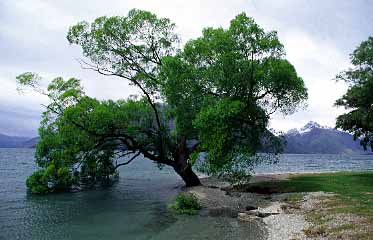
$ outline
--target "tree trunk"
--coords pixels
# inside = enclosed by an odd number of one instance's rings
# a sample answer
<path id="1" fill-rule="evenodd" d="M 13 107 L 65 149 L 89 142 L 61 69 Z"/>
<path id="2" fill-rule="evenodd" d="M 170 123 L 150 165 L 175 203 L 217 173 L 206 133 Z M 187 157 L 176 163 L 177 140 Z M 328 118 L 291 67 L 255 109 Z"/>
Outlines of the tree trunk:
<path id="1" fill-rule="evenodd" d="M 174 168 L 175 170 L 181 178 L 182 178 L 186 185 L 186 187 L 198 186 L 201 185 L 200 179 L 198 177 L 194 172 L 189 164 L 187 167 L 183 169 L 179 167 L 175 166 Z"/>
<path id="2" fill-rule="evenodd" d="M 173 166 L 174 169 L 179 175 L 182 178 L 186 185 L 186 187 L 189 187 L 201 185 L 201 183 L 198 177 L 193 171 L 191 166 L 188 162 L 188 159 L 191 153 L 187 147 L 186 137 L 182 136 L 178 138 L 178 143 L 174 153 L 175 164 Z"/>

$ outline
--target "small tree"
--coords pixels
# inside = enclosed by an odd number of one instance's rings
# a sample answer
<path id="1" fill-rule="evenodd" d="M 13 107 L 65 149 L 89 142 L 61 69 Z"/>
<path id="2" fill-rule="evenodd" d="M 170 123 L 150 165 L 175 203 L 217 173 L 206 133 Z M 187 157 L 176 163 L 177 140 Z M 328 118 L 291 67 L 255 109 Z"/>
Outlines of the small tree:
<path id="1" fill-rule="evenodd" d="M 86 60 L 81 60 L 82 66 L 103 75 L 116 76 L 128 81 L 140 89 L 142 98 L 116 101 L 100 101 L 85 96 L 76 79 L 71 79 L 66 82 L 59 78 L 54 80 L 46 93 L 52 101 L 44 114 L 40 131 L 41 140 L 38 145 L 36 157 L 40 166 L 44 167 L 53 162 L 57 165 L 72 167 L 82 163 L 87 172 L 94 175 L 99 172 L 106 176 L 114 171 L 118 166 L 126 164 L 141 155 L 161 165 L 171 166 L 181 177 L 188 186 L 200 185 L 200 181 L 191 168 L 200 152 L 206 152 L 206 157 L 202 169 L 211 174 L 227 174 L 240 171 L 251 164 L 262 144 L 262 138 L 268 136 L 268 120 L 273 112 L 292 113 L 307 97 L 307 91 L 302 80 L 297 74 L 293 66 L 286 60 L 283 45 L 279 42 L 276 32 L 266 32 L 243 13 L 232 20 L 229 29 L 217 28 L 206 28 L 201 37 L 190 41 L 181 49 L 177 49 L 178 37 L 173 31 L 174 25 L 168 19 L 160 18 L 149 12 L 138 10 L 131 10 L 127 17 L 99 17 L 92 23 L 82 22 L 70 28 L 67 38 L 70 43 L 80 45 Z M 35 87 L 36 74 L 27 73 L 17 78 L 21 84 Z M 113 160 L 118 156 L 128 155 L 132 153 L 130 161 L 115 165 Z"/>
<path id="2" fill-rule="evenodd" d="M 362 42 L 358 48 L 351 54 L 351 63 L 354 66 L 336 76 L 337 80 L 342 80 L 348 83 L 349 87 L 346 94 L 336 101 L 335 106 L 342 106 L 351 111 L 337 117 L 336 127 L 341 128 L 353 134 L 355 140 L 358 138 L 365 151 L 370 146 L 373 152 L 373 37 L 369 37 L 366 41 Z"/>

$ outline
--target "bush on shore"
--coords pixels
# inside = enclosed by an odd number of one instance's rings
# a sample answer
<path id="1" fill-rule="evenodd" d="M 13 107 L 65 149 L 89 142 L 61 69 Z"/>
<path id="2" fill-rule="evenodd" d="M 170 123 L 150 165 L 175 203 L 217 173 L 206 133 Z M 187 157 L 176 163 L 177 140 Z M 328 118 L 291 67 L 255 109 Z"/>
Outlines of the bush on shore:
<path id="1" fill-rule="evenodd" d="M 183 193 L 180 193 L 176 196 L 174 204 L 170 205 L 170 209 L 171 209 L 177 213 L 180 214 L 194 215 L 198 213 L 198 210 L 200 210 L 201 206 L 199 202 L 197 197 L 193 194 L 191 193 L 187 193 L 181 192 Z"/>

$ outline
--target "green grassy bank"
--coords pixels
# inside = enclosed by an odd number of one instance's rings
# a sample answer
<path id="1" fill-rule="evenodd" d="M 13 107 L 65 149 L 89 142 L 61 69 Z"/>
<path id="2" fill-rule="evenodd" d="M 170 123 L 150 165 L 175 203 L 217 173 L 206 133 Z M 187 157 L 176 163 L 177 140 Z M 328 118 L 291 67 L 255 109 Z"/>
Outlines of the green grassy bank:
<path id="1" fill-rule="evenodd" d="M 308 192 L 316 192 L 321 191 L 335 193 L 336 195 L 322 200 L 319 207 L 311 211 L 306 213 L 306 218 L 315 225 L 304 232 L 311 237 L 324 236 L 333 239 L 356 239 L 373 239 L 373 171 L 366 171 L 364 172 L 345 172 L 312 174 L 300 174 L 290 175 L 289 180 L 256 183 L 247 187 L 246 191 L 250 191 L 250 188 L 257 192 L 282 193 L 290 192 L 294 193 L 288 199 L 295 204 L 302 199 L 301 193 Z"/>

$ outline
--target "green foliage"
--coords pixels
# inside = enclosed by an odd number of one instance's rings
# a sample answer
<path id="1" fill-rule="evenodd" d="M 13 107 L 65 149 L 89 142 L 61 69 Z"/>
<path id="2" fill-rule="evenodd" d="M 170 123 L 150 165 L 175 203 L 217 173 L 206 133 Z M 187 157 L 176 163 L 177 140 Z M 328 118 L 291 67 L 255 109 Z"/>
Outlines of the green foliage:
<path id="1" fill-rule="evenodd" d="M 66 190 L 70 187 L 72 183 L 72 179 L 68 168 L 64 167 L 58 168 L 53 164 L 55 163 L 50 163 L 46 169 L 44 170 L 43 177 L 44 181 L 48 181 L 46 182 L 49 183 L 51 191 L 62 191 Z"/>
<path id="2" fill-rule="evenodd" d="M 175 203 L 171 205 L 170 204 L 170 209 L 174 210 L 176 213 L 181 214 L 194 215 L 198 213 L 198 210 L 202 209 L 198 199 L 194 194 L 182 192 L 177 195 L 175 199 Z"/>
<path id="3" fill-rule="evenodd" d="M 294 68 L 285 58 L 284 48 L 274 31 L 266 32 L 256 24 L 254 20 L 242 13 L 233 19 L 228 29 L 218 28 L 205 28 L 201 37 L 187 42 L 183 49 L 176 49 L 180 39 L 174 32 L 175 25 L 167 18 L 159 18 L 150 12 L 133 9 L 124 17 L 99 17 L 91 23 L 81 22 L 71 27 L 67 35 L 68 41 L 81 47 L 85 59 L 80 62 L 84 67 L 105 75 L 116 76 L 129 81 L 140 90 L 142 97 L 116 101 L 108 100 L 102 101 L 86 96 L 77 78 L 66 79 L 55 78 L 44 91 L 38 84 L 40 77 L 33 73 L 24 73 L 16 78 L 21 86 L 27 86 L 49 97 L 51 101 L 43 115 L 39 131 L 40 141 L 37 146 L 36 157 L 37 164 L 45 170 L 48 180 L 53 182 L 53 189 L 63 189 L 72 183 L 71 175 L 78 176 L 81 180 L 94 182 L 105 181 L 115 174 L 117 167 L 130 163 L 133 159 L 117 164 L 118 156 L 143 156 L 154 161 L 160 166 L 164 164 L 171 166 L 190 184 L 200 183 L 192 171 L 188 171 L 189 176 L 184 175 L 202 152 L 207 153 L 203 168 L 210 174 L 237 176 L 246 176 L 257 158 L 256 154 L 262 146 L 262 139 L 268 135 L 268 120 L 273 112 L 291 113 L 307 99 L 307 90 Z M 266 139 L 274 143 L 278 140 L 274 136 Z M 192 139 L 198 142 L 193 146 L 188 145 Z M 273 143 L 275 153 L 281 151 Z"/>
<path id="4" fill-rule="evenodd" d="M 57 180 L 56 186 L 57 185 L 56 189 L 61 189 L 63 190 L 71 186 L 72 184 L 72 178 L 70 174 L 69 169 L 66 167 L 62 167 L 57 170 L 56 178 Z"/>
<path id="5" fill-rule="evenodd" d="M 68 168 L 64 167 L 57 169 L 53 163 L 50 163 L 45 169 L 41 169 L 37 171 L 35 171 L 32 175 L 27 178 L 26 182 L 26 186 L 30 189 L 32 193 L 42 194 L 52 192 L 63 191 L 67 191 L 71 186 L 73 182 L 73 179 Z"/>
<path id="6" fill-rule="evenodd" d="M 206 160 L 202 169 L 211 174 L 219 174 L 227 172 L 231 175 L 243 175 L 241 168 L 249 169 L 258 152 L 262 147 L 262 139 L 268 135 L 268 121 L 271 114 L 277 111 L 286 114 L 291 113 L 307 99 L 307 90 L 302 79 L 298 76 L 293 66 L 286 60 L 283 45 L 279 42 L 276 32 L 266 32 L 251 19 L 244 14 L 240 14 L 232 20 L 228 29 L 218 28 L 204 28 L 202 37 L 188 41 L 183 50 L 174 56 L 165 57 L 161 68 L 160 77 L 162 81 L 162 92 L 174 115 L 176 126 L 174 130 L 176 135 L 181 134 L 201 140 L 200 148 L 207 153 Z M 267 139 L 273 147 L 272 152 L 277 153 L 283 148 L 276 137 Z"/>
<path id="7" fill-rule="evenodd" d="M 47 182 L 44 177 L 44 170 L 37 170 L 39 171 L 35 171 L 32 175 L 27 178 L 26 182 L 26 186 L 30 189 L 32 193 L 39 194 L 43 194 L 49 192 L 49 188 L 48 187 Z"/>
<path id="8" fill-rule="evenodd" d="M 358 48 L 351 54 L 351 63 L 355 66 L 337 75 L 337 80 L 342 80 L 348 83 L 349 87 L 346 94 L 336 101 L 335 106 L 342 106 L 351 111 L 341 115 L 337 118 L 336 127 L 348 131 L 354 135 L 354 139 L 360 139 L 361 144 L 365 150 L 370 146 L 373 152 L 373 69 L 373 37 L 369 37 L 366 41 L 362 42 Z"/>
<path id="9" fill-rule="evenodd" d="M 147 91 L 150 95 L 159 89 L 159 83 L 157 77 L 157 68 L 163 56 L 167 56 L 173 53 L 178 40 L 177 35 L 173 32 L 175 25 L 165 18 L 158 18 L 155 14 L 145 11 L 134 9 L 125 17 L 116 16 L 112 17 L 103 16 L 98 18 L 90 24 L 87 22 L 81 22 L 70 28 L 67 37 L 68 41 L 72 44 L 76 44 L 82 47 L 83 55 L 89 58 L 93 65 L 104 66 L 99 70 L 107 74 L 119 76 L 128 80 L 132 83 L 137 86 L 141 85 L 141 88 Z"/>
<path id="10" fill-rule="evenodd" d="M 53 101 L 48 106 L 42 117 L 41 125 L 39 129 L 40 140 L 37 146 L 35 155 L 38 165 L 44 169 L 42 182 L 45 187 L 48 181 L 50 186 L 47 191 L 31 191 L 40 193 L 67 190 L 73 182 L 72 172 L 78 173 L 79 178 L 93 182 L 106 180 L 111 175 L 115 174 L 114 160 L 117 153 L 116 150 L 127 146 L 121 140 L 122 135 L 128 136 L 140 145 L 147 145 L 156 150 L 157 139 L 147 134 L 152 129 L 154 125 L 151 109 L 144 99 L 137 100 L 101 101 L 85 96 L 79 84 L 79 80 L 71 79 L 65 81 L 61 78 L 57 78 L 51 82 L 46 93 Z M 124 129 L 120 133 L 118 129 Z"/>
<path id="11" fill-rule="evenodd" d="M 40 80 L 40 77 L 35 73 L 30 72 L 26 72 L 16 77 L 17 81 L 18 84 L 23 85 L 29 85 L 31 83 L 33 85 L 38 84 L 38 80 Z"/>

